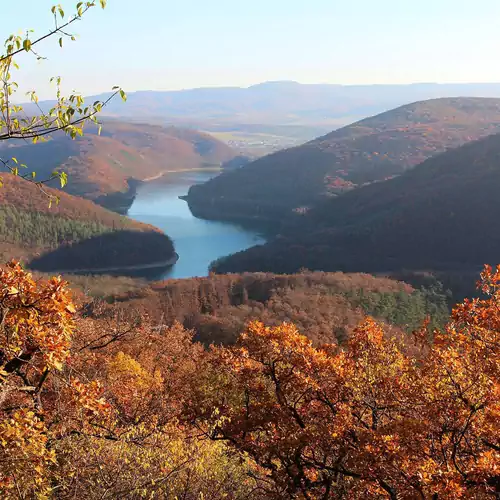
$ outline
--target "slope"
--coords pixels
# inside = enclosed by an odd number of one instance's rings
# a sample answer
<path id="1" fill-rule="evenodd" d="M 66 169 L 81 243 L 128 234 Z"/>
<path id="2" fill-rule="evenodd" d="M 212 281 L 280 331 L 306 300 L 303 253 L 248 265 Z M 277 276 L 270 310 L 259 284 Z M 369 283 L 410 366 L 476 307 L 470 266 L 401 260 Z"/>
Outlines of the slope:
<path id="1" fill-rule="evenodd" d="M 135 245 L 138 249 L 135 257 L 123 250 L 123 264 L 132 265 L 163 261 L 172 258 L 174 254 L 172 243 L 169 238 L 154 227 L 134 221 L 107 210 L 90 201 L 45 187 L 43 192 L 35 185 L 9 174 L 2 175 L 3 185 L 0 189 L 0 257 L 3 261 L 13 258 L 29 261 L 36 256 L 63 248 L 78 248 L 79 243 L 93 239 L 94 244 L 86 247 L 86 253 L 63 255 L 58 263 L 59 269 L 80 268 L 92 261 L 98 267 L 105 266 L 112 252 L 123 247 L 125 242 L 130 246 Z M 60 202 L 49 207 L 49 199 L 47 195 L 59 196 Z M 156 247 L 151 247 L 152 238 L 156 243 Z M 107 235 L 114 234 L 112 242 Z"/>
<path id="2" fill-rule="evenodd" d="M 426 288 L 415 289 L 405 283 L 363 274 L 323 273 L 304 273 L 292 275 L 278 275 L 262 273 L 246 273 L 239 275 L 212 275 L 208 277 L 165 281 L 114 296 L 113 309 L 123 307 L 127 310 L 139 310 L 141 314 L 164 324 L 171 324 L 177 321 L 195 332 L 196 339 L 205 343 L 227 344 L 236 341 L 242 327 L 252 320 L 259 320 L 268 325 L 278 325 L 285 321 L 296 324 L 303 333 L 319 344 L 330 342 L 343 342 L 367 313 L 405 330 L 417 328 L 429 313 L 439 322 L 447 317 L 448 311 L 445 297 L 441 294 Z M 113 297 L 108 297 L 106 302 L 113 302 Z"/>
<path id="3" fill-rule="evenodd" d="M 209 218 L 265 218 L 280 219 L 292 215 L 293 211 L 302 212 L 327 198 L 366 184 L 395 176 L 440 152 L 496 132 L 500 130 L 500 99 L 462 98 L 450 98 L 413 103 L 361 121 L 333 132 L 301 146 L 269 155 L 232 172 L 227 172 L 203 185 L 193 187 L 189 193 L 190 205 L 196 214 Z"/>
<path id="4" fill-rule="evenodd" d="M 101 134 L 97 135 L 97 129 L 88 128 L 85 136 L 73 141 L 62 134 L 56 134 L 49 141 L 35 145 L 20 143 L 3 150 L 3 156 L 15 156 L 20 163 L 25 163 L 30 170 L 35 170 L 39 178 L 47 178 L 56 168 L 68 172 L 69 182 L 66 189 L 68 193 L 99 201 L 110 193 L 127 192 L 130 180 L 142 180 L 160 175 L 170 170 L 181 170 L 219 166 L 224 162 L 232 159 L 235 155 L 229 147 L 207 134 L 192 130 L 109 121 L 104 123 Z"/>
<path id="5" fill-rule="evenodd" d="M 497 262 L 500 249 L 500 233 L 495 229 L 500 217 L 500 135 L 493 135 L 439 155 L 398 177 L 381 183 L 375 183 L 350 192 L 322 204 L 301 219 L 300 224 L 268 245 L 235 255 L 220 262 L 217 267 L 219 272 L 249 270 L 271 270 L 275 272 L 289 272 L 304 267 L 313 269 L 381 272 L 404 269 L 458 270 L 462 271 L 479 270 L 483 264 Z"/>

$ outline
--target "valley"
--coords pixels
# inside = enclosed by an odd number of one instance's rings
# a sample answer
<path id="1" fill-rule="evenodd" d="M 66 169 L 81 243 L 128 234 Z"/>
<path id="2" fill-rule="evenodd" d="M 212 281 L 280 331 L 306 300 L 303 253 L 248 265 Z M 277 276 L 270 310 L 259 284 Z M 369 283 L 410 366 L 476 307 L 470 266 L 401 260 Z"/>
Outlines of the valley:
<path id="1" fill-rule="evenodd" d="M 461 2 L 292 2 L 188 2 L 93 0 L 56 3 L 7 1 L 2 10 L 4 34 L 0 57 L 0 496 L 4 500 L 414 500 L 500 500 L 500 155 L 500 90 L 497 45 L 500 4 Z"/>
<path id="2" fill-rule="evenodd" d="M 128 237 L 125 231 L 123 242 L 131 252 L 125 258 L 108 251 L 109 263 L 95 265 L 95 258 L 81 259 L 87 251 L 83 240 L 90 237 L 90 247 L 109 244 L 106 226 L 89 229 L 83 239 L 71 228 L 72 235 L 55 237 L 48 248 L 24 235 L 25 245 L 35 248 L 26 254 L 38 271 L 123 274 L 154 280 L 205 276 L 210 269 L 221 273 L 250 271 L 292 273 L 304 268 L 325 271 L 396 273 L 400 271 L 457 271 L 466 264 L 467 272 L 476 272 L 482 263 L 495 257 L 484 252 L 495 244 L 482 243 L 477 258 L 458 256 L 451 261 L 452 248 L 466 248 L 462 242 L 451 243 L 448 215 L 434 212 L 452 196 L 463 201 L 479 190 L 487 201 L 485 188 L 494 186 L 496 181 L 483 179 L 482 168 L 494 163 L 497 140 L 494 135 L 477 144 L 475 140 L 500 130 L 500 99 L 456 98 L 417 102 L 363 120 L 298 146 L 271 154 L 253 162 L 211 136 L 189 129 L 107 120 L 99 136 L 92 128 L 84 138 L 72 141 L 63 136 L 35 146 L 17 146 L 11 151 L 43 177 L 57 164 L 68 171 L 69 183 L 63 190 L 81 196 L 128 216 L 121 225 L 112 221 L 112 231 L 133 224 L 167 234 L 171 242 L 154 260 L 141 260 L 139 246 L 125 244 Z M 456 221 L 475 220 L 479 242 L 485 222 L 478 219 L 488 212 L 474 207 L 472 199 L 463 214 L 459 206 L 445 205 Z M 432 242 L 427 255 L 421 253 L 428 229 L 440 221 L 443 226 L 433 231 L 449 242 Z M 462 160 L 469 157 L 477 164 L 475 180 L 467 174 L 468 164 Z M 267 133 L 278 126 L 257 126 L 240 129 Z M 15 238 L 9 238 L 5 254 L 11 253 Z M 76 262 L 75 267 L 60 266 L 61 262 Z M 26 233 L 35 234 L 25 222 Z M 401 227 L 405 235 L 398 235 L 396 228 Z M 68 197 L 60 206 L 68 205 Z"/>
<path id="3" fill-rule="evenodd" d="M 186 194 L 191 186 L 205 182 L 218 173 L 203 171 L 186 171 L 170 173 L 156 181 L 139 186 L 134 200 L 128 212 L 128 216 L 137 221 L 155 226 L 165 232 L 172 239 L 179 257 L 178 261 L 170 268 L 166 270 L 147 271 L 141 276 L 157 280 L 187 278 L 207 275 L 212 262 L 227 255 L 265 242 L 265 238 L 257 228 L 252 229 L 227 221 L 210 221 L 197 218 L 192 214 L 186 202 L 178 197 Z"/>
<path id="4" fill-rule="evenodd" d="M 335 398 L 345 392 L 341 416 L 348 419 L 346 443 L 370 429 L 371 447 L 387 441 L 385 431 L 378 432 L 379 417 L 360 417 L 381 383 L 390 385 L 384 400 L 397 420 L 420 421 L 425 410 L 428 422 L 436 421 L 435 397 L 426 402 L 430 386 L 448 398 L 449 356 L 467 365 L 467 374 L 480 372 L 483 393 L 491 388 L 484 361 L 477 363 L 477 352 L 490 363 L 493 342 L 487 336 L 484 354 L 477 334 L 488 335 L 497 323 L 500 273 L 483 267 L 481 292 L 474 285 L 484 263 L 497 261 L 500 238 L 493 229 L 500 214 L 500 99 L 459 98 L 415 103 L 372 117 L 297 146 L 254 159 L 242 141 L 237 152 L 204 132 L 112 121 L 100 135 L 93 133 L 72 142 L 64 137 L 34 146 L 15 146 L 8 150 L 46 177 L 55 165 L 68 171 L 69 183 L 56 189 L 5 173 L 0 194 L 0 250 L 6 258 L 20 257 L 33 275 L 14 262 L 0 268 L 2 303 L 8 305 L 8 353 L 19 352 L 11 340 L 21 331 L 29 348 L 5 363 L 5 374 L 24 357 L 37 358 L 37 369 L 24 371 L 17 401 L 28 401 L 35 384 L 51 384 L 34 399 L 43 403 L 66 448 L 56 450 L 70 476 L 87 447 L 93 456 L 85 461 L 102 467 L 99 452 L 119 461 L 121 485 L 126 460 L 135 460 L 130 477 L 150 478 L 157 465 L 180 455 L 181 484 L 166 481 L 162 493 L 203 491 L 220 474 L 229 498 L 256 498 L 254 485 L 270 485 L 259 500 L 320 497 L 285 497 L 279 487 L 293 488 L 294 480 L 272 475 L 279 460 L 311 464 L 311 460 L 287 430 L 279 437 L 276 422 L 302 434 L 307 442 L 325 440 L 323 427 L 316 436 L 317 421 L 338 430 Z M 65 335 L 78 331 L 71 343 L 71 357 L 56 376 L 46 368 L 55 349 L 70 351 Z M 58 411 L 51 394 L 68 407 L 83 404 L 91 422 Z M 92 498 L 120 498 L 123 490 L 109 481 L 104 491 L 92 485 Z M 363 474 L 367 452 L 354 447 L 352 465 Z M 273 459 L 269 472 L 258 461 L 267 439 Z M 225 469 L 205 480 L 207 456 Z M 321 460 L 314 464 L 333 486 L 338 484 Z M 460 395 L 451 395 L 452 414 L 464 408 Z M 221 429 L 232 441 L 212 439 L 212 429 Z M 336 434 L 326 445 L 323 457 L 336 448 Z M 87 428 L 91 431 L 86 448 L 79 445 Z M 203 477 L 203 486 L 194 489 L 191 477 Z M 418 440 L 429 439 L 429 425 L 425 425 Z M 309 489 L 323 493 L 324 487 L 308 484 Z M 414 426 L 408 448 L 414 453 Z M 221 486 L 216 484 L 212 498 L 219 498 Z M 427 446 L 414 468 L 429 455 Z M 477 298 L 453 307 L 463 297 Z M 489 441 L 497 435 L 485 426 Z M 69 389 L 59 390 L 61 376 Z M 285 451 L 275 452 L 277 438 Z M 68 492 L 74 483 L 62 483 Z M 379 451 L 371 461 L 379 464 Z M 88 487 L 76 481 L 81 492 Z M 283 394 L 295 401 L 291 407 Z"/>

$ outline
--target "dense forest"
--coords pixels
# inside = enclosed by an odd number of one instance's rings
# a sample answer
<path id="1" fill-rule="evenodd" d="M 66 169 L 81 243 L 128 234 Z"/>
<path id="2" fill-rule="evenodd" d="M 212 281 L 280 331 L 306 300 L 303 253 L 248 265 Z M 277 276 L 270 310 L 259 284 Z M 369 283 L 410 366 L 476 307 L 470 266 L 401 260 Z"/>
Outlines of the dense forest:
<path id="1" fill-rule="evenodd" d="M 120 230 L 106 232 L 79 240 L 68 242 L 31 260 L 28 264 L 31 269 L 44 272 L 55 272 L 62 271 L 80 273 L 120 270 L 121 268 L 125 273 L 127 267 L 133 268 L 143 266 L 168 267 L 175 263 L 176 257 L 172 241 L 167 235 L 154 231 L 132 231 Z"/>
<path id="2" fill-rule="evenodd" d="M 34 248 L 55 248 L 70 241 L 75 242 L 110 231 L 109 227 L 97 221 L 74 220 L 36 212 L 19 210 L 12 206 L 0 206 L 0 234 L 3 241 Z"/>
<path id="3" fill-rule="evenodd" d="M 29 263 L 33 268 L 43 270 L 70 270 L 156 264 L 174 260 L 176 256 L 171 239 L 152 226 L 143 224 L 105 209 L 90 201 L 63 193 L 44 186 L 42 190 L 34 184 L 6 173 L 3 177 L 4 184 L 0 190 L 0 254 L 7 260 L 15 257 Z"/>
<path id="4" fill-rule="evenodd" d="M 300 146 L 275 153 L 255 161 L 235 171 L 228 172 L 202 185 L 192 187 L 189 193 L 189 203 L 194 213 L 205 218 L 264 219 L 278 219 L 289 218 L 295 213 L 305 211 L 326 198 L 340 194 L 363 185 L 395 176 L 431 157 L 446 150 L 500 131 L 500 100 L 475 98 L 446 98 L 414 103 L 360 121 Z"/>
<path id="5" fill-rule="evenodd" d="M 274 272 L 294 272 L 301 268 L 330 271 L 335 270 L 373 272 L 398 272 L 402 270 L 431 270 L 469 273 L 477 273 L 484 262 L 496 262 L 500 240 L 497 233 L 487 230 L 495 225 L 500 215 L 499 199 L 497 194 L 500 183 L 500 135 L 494 135 L 436 156 L 396 178 L 357 189 L 319 205 L 283 231 L 280 237 L 263 246 L 223 259 L 214 265 L 217 272 L 263 271 Z"/>
<path id="6" fill-rule="evenodd" d="M 10 207 L 20 211 L 37 212 L 50 216 L 86 222 L 95 222 L 111 228 L 122 229 L 152 230 L 152 227 L 114 213 L 90 201 L 45 186 L 41 189 L 32 182 L 27 182 L 18 176 L 5 173 L 1 175 L 3 184 L 0 190 L 0 207 Z"/>
<path id="7" fill-rule="evenodd" d="M 107 298 L 114 311 L 118 307 L 141 309 L 147 316 L 163 324 L 172 324 L 177 321 L 195 332 L 195 339 L 206 344 L 234 343 L 242 330 L 249 321 L 260 320 L 269 325 L 278 325 L 284 322 L 294 323 L 298 329 L 318 344 L 325 343 L 343 343 L 358 323 L 368 314 L 378 318 L 402 331 L 411 331 L 419 327 L 428 316 L 432 318 L 434 327 L 444 324 L 449 314 L 447 295 L 438 283 L 427 283 L 416 290 L 402 282 L 360 274 L 326 273 L 304 273 L 294 275 L 277 275 L 261 273 L 236 275 L 212 275 L 208 277 L 166 281 Z"/>
<path id="8" fill-rule="evenodd" d="M 0 327 L 0 353 L 2 366 L 0 410 L 0 493 L 4 499 L 42 497 L 104 499 L 120 498 L 297 499 L 431 498 L 436 500 L 461 498 L 494 499 L 500 491 L 499 395 L 500 270 L 484 269 L 481 287 L 486 298 L 456 305 L 450 318 L 435 329 L 425 322 L 412 335 L 385 322 L 363 317 L 363 310 L 350 317 L 360 320 L 337 345 L 333 310 L 348 303 L 389 319 L 423 316 L 440 310 L 405 284 L 364 275 L 230 276 L 161 284 L 144 302 L 154 310 L 177 300 L 181 311 L 200 309 L 207 316 L 232 311 L 219 305 L 263 300 L 271 310 L 275 295 L 288 294 L 276 311 L 263 317 L 270 327 L 257 320 L 242 327 L 240 338 L 218 339 L 234 344 L 205 349 L 193 340 L 194 331 L 152 318 L 141 305 L 141 293 L 121 304 L 90 303 L 78 313 L 64 282 L 59 278 L 36 281 L 15 262 L 0 270 L 0 300 L 3 317 Z M 301 329 L 277 319 L 294 299 L 304 299 L 310 310 L 304 315 L 287 312 L 284 316 L 298 319 Z M 322 314 L 329 335 L 314 335 Z M 308 288 L 320 298 L 314 302 L 306 296 Z"/>

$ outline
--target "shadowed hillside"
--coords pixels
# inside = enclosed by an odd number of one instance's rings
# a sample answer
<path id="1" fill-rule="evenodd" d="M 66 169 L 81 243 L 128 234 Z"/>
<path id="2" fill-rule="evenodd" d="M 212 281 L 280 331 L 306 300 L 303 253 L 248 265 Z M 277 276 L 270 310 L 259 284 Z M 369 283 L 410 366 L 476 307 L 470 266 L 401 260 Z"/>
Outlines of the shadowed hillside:
<path id="1" fill-rule="evenodd" d="M 146 251 L 150 242 L 145 235 L 152 233 L 168 241 L 171 246 L 170 240 L 157 229 L 107 210 L 88 200 L 46 187 L 43 192 L 36 185 L 9 174 L 2 174 L 3 185 L 0 189 L 0 255 L 4 261 L 12 258 L 28 260 L 34 256 L 47 251 L 109 233 L 117 234 L 125 232 L 133 233 Z M 59 196 L 60 202 L 49 205 L 49 196 Z M 74 264 L 66 259 L 65 263 L 69 268 L 74 268 Z"/>
<path id="2" fill-rule="evenodd" d="M 381 272 L 408 269 L 460 270 L 464 272 L 477 272 L 484 262 L 497 262 L 500 249 L 500 235 L 495 229 L 500 213 L 500 135 L 494 135 L 447 152 L 430 159 L 404 175 L 382 183 L 376 183 L 350 192 L 322 204 L 303 217 L 293 229 L 271 243 L 224 259 L 216 265 L 218 272 L 263 270 L 277 272 L 292 272 L 303 267 L 310 269 Z"/>
<path id="3" fill-rule="evenodd" d="M 190 205 L 197 215 L 209 218 L 269 218 L 280 219 L 292 215 L 293 211 L 303 212 L 325 199 L 373 182 L 384 180 L 402 173 L 406 170 L 443 151 L 496 132 L 500 129 L 500 99 L 456 98 L 434 100 L 415 103 L 358 122 L 298 147 L 286 150 L 264 157 L 235 171 L 227 172 L 203 185 L 193 187 L 189 194 Z"/>
<path id="4" fill-rule="evenodd" d="M 94 272 L 102 272 L 123 270 L 125 275 L 128 268 L 153 267 L 167 267 L 175 263 L 175 255 L 172 241 L 165 235 L 159 232 L 150 231 L 144 232 L 122 230 L 105 233 L 62 245 L 54 250 L 43 254 L 30 262 L 29 267 L 35 270 L 45 272 L 61 272 L 70 270 L 79 274 L 90 274 Z"/>

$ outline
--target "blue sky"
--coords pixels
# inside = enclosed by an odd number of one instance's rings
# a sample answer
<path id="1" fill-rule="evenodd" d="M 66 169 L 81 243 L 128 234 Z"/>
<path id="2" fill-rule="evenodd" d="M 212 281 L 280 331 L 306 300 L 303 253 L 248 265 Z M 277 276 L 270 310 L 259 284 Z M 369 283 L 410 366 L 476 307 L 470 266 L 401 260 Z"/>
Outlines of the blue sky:
<path id="1" fill-rule="evenodd" d="M 67 43 L 64 50 L 59 50 L 55 39 L 40 49 L 50 60 L 39 63 L 22 58 L 24 88 L 38 88 L 42 97 L 50 96 L 46 81 L 52 76 L 62 74 L 67 89 L 75 88 L 87 94 L 106 90 L 118 83 L 129 91 L 140 89 L 174 89 L 204 86 L 245 86 L 268 80 L 295 80 L 306 83 L 344 83 L 475 82 L 500 81 L 500 1 L 493 0 L 176 0 L 109 0 L 106 11 L 96 10 L 73 29 L 79 36 L 77 42 Z M 51 26 L 50 6 L 55 2 L 44 0 L 17 0 L 2 6 L 2 37 L 20 29 L 35 28 L 38 34 Z M 76 1 L 61 2 L 68 13 Z"/>

